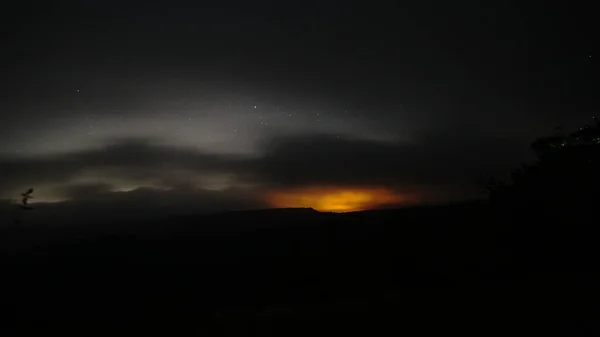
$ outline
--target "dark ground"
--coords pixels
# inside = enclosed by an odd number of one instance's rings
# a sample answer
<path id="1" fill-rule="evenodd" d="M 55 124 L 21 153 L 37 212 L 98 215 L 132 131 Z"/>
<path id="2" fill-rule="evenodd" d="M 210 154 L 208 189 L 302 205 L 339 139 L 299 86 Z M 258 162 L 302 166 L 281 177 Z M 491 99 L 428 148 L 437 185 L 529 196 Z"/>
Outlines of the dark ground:
<path id="1" fill-rule="evenodd" d="M 526 335 L 593 335 L 600 316 L 598 287 L 600 278 L 595 257 L 596 230 L 582 225 L 569 228 L 540 219 L 538 223 L 512 215 L 496 213 L 481 203 L 451 206 L 336 214 L 320 213 L 310 210 L 278 210 L 230 213 L 208 216 L 180 216 L 141 224 L 146 231 L 130 230 L 111 235 L 74 236 L 64 226 L 61 240 L 17 252 L 5 248 L 2 257 L 2 278 L 3 336 L 60 334 L 87 335 L 245 336 L 370 335 L 468 335 L 487 336 Z M 6 247 L 41 230 L 24 225 L 3 229 L 2 240 Z"/>

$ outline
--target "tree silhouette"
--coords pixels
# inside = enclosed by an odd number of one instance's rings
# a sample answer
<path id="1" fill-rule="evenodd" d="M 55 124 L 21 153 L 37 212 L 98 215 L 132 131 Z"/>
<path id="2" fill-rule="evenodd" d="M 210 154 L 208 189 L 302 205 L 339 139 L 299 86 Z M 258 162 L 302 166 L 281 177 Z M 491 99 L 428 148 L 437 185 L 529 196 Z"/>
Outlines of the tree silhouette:
<path id="1" fill-rule="evenodd" d="M 597 195 L 600 191 L 600 121 L 594 117 L 594 126 L 587 125 L 568 135 L 556 135 L 540 138 L 534 141 L 531 146 L 537 158 L 533 164 L 525 164 L 511 173 L 510 182 L 501 182 L 492 178 L 484 183 L 492 204 L 518 211 L 553 217 L 575 217 L 582 219 L 593 215 L 593 209 L 596 200 L 600 200 Z"/>
<path id="2" fill-rule="evenodd" d="M 594 118 L 595 125 L 583 127 L 567 135 L 554 135 L 537 139 L 530 145 L 536 155 L 536 160 L 532 163 L 523 165 L 512 172 L 509 181 L 503 182 L 492 179 L 484 185 L 489 193 L 489 201 L 498 216 L 508 219 L 507 228 L 510 228 L 504 240 L 510 248 L 510 255 L 514 256 L 513 265 L 528 271 L 536 269 L 543 270 L 587 270 L 597 265 L 597 259 L 600 255 L 600 248 L 597 244 L 597 239 L 600 234 L 597 218 L 598 194 L 600 190 L 600 122 Z"/>
<path id="3" fill-rule="evenodd" d="M 33 210 L 33 207 L 29 206 L 28 201 L 33 198 L 32 194 L 34 190 L 33 188 L 28 189 L 28 190 L 21 194 L 22 200 L 21 198 L 21 203 L 20 203 L 15 206 L 19 206 L 22 210 Z M 21 212 L 18 216 L 14 218 L 14 221 L 15 225 L 21 225 L 24 221 L 20 218 L 23 216 Z"/>
<path id="4" fill-rule="evenodd" d="M 21 207 L 29 210 L 33 208 L 28 205 L 28 200 L 34 198 L 31 194 L 32 194 L 34 190 L 32 187 L 25 192 L 20 195 L 23 197 L 21 203 Z"/>

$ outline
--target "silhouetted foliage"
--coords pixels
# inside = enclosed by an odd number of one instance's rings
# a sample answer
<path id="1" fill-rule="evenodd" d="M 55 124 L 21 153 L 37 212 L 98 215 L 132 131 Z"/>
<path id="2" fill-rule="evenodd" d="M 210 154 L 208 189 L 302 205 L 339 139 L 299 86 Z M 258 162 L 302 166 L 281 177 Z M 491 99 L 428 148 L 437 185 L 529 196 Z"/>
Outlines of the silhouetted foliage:
<path id="1" fill-rule="evenodd" d="M 28 205 L 28 200 L 35 198 L 30 194 L 32 194 L 34 190 L 32 187 L 25 192 L 21 194 L 22 197 L 21 206 L 23 209 L 30 210 L 32 209 L 32 207 Z"/>
<path id="2" fill-rule="evenodd" d="M 600 122 L 594 117 L 595 125 L 591 126 L 587 125 L 572 133 L 565 136 L 555 135 L 538 139 L 530 145 L 536 155 L 537 159 L 534 163 L 526 164 L 512 172 L 509 182 L 505 183 L 490 181 L 485 185 L 488 189 L 491 203 L 497 206 L 510 208 L 516 211 L 531 213 L 564 219 L 587 219 L 593 215 L 594 202 L 600 187 Z"/>

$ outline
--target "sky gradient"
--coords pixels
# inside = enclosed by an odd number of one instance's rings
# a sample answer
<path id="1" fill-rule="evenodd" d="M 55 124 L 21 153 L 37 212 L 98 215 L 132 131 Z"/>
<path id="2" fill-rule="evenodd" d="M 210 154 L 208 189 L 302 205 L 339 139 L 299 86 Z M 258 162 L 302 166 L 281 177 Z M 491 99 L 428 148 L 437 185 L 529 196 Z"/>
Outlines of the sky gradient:
<path id="1" fill-rule="evenodd" d="M 528 143 L 560 126 L 567 128 L 589 122 L 598 108 L 596 80 L 598 73 L 590 9 L 574 5 L 518 4 L 505 1 L 411 2 L 370 2 L 365 4 L 246 2 L 221 3 L 172 1 L 160 3 L 97 1 L 62 2 L 58 4 L 15 5 L 4 14 L 10 37 L 2 57 L 0 135 L 0 198 L 12 199 L 31 186 L 38 202 L 76 201 L 181 204 L 211 210 L 272 207 L 313 207 L 324 210 L 352 210 L 382 206 L 463 200 L 479 196 L 476 184 L 479 174 L 503 174 L 531 156 Z"/>

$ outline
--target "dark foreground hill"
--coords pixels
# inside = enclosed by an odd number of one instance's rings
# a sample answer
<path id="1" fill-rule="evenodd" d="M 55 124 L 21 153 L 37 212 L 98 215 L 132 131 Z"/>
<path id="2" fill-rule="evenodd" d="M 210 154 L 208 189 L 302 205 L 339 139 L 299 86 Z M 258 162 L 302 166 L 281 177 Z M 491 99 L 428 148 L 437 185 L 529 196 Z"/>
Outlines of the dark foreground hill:
<path id="1" fill-rule="evenodd" d="M 597 275 L 591 231 L 577 234 L 570 230 L 552 234 L 547 223 L 539 227 L 514 216 L 501 215 L 480 204 L 362 212 L 343 214 L 321 213 L 308 209 L 255 211 L 205 215 L 174 216 L 108 226 L 124 230 L 105 233 L 76 231 L 68 226 L 54 229 L 52 240 L 36 241 L 35 247 L 9 245 L 11 241 L 37 236 L 47 237 L 48 230 L 31 226 L 4 230 L 2 262 L 4 323 L 5 335 L 37 335 L 51 333 L 86 335 L 245 336 L 368 335 L 427 335 L 436 334 L 487 335 L 564 333 L 589 335 L 597 319 Z"/>

